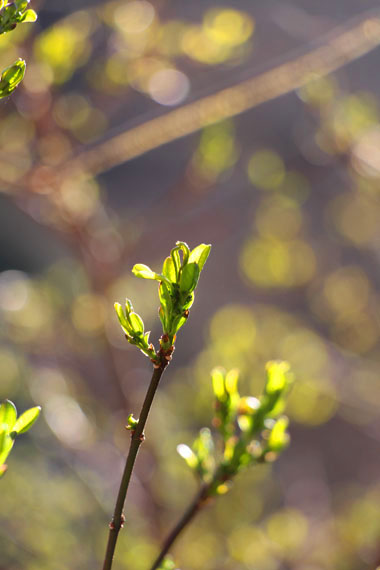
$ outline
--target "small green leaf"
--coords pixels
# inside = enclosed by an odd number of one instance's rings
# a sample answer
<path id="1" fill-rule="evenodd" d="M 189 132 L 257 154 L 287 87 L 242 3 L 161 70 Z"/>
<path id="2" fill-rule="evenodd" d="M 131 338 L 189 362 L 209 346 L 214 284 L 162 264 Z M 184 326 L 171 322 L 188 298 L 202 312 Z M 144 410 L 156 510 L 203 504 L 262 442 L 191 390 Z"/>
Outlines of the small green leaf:
<path id="1" fill-rule="evenodd" d="M 16 421 L 17 415 L 17 411 L 15 405 L 9 400 L 5 400 L 0 406 L 0 425 L 2 424 L 7 426 L 6 431 L 8 432 L 12 431 Z"/>
<path id="2" fill-rule="evenodd" d="M 180 292 L 186 292 L 190 293 L 194 290 L 197 284 L 199 277 L 199 266 L 195 263 L 187 263 L 183 268 L 181 273 L 180 282 Z"/>
<path id="3" fill-rule="evenodd" d="M 133 267 L 132 271 L 134 275 L 140 278 L 161 281 L 165 281 L 170 284 L 170 283 L 169 279 L 165 276 L 161 274 L 158 274 L 154 272 L 147 266 L 143 264 L 137 264 Z"/>
<path id="4" fill-rule="evenodd" d="M 12 431 L 17 433 L 17 435 L 24 433 L 29 430 L 34 423 L 37 419 L 40 414 L 41 410 L 41 406 L 36 406 L 24 412 L 17 420 L 13 427 Z"/>
<path id="5" fill-rule="evenodd" d="M 132 431 L 136 429 L 137 425 L 139 420 L 135 418 L 134 417 L 132 412 L 128 417 L 126 429 L 130 430 Z"/>
<path id="6" fill-rule="evenodd" d="M 176 270 L 172 257 L 167 257 L 164 262 L 163 266 L 163 270 L 162 272 L 165 277 L 172 283 L 176 283 L 177 279 Z"/>
<path id="7" fill-rule="evenodd" d="M 195 264 L 196 262 L 199 267 L 200 272 L 201 271 L 210 253 L 211 247 L 211 245 L 201 244 L 194 248 L 190 253 L 188 262 L 190 263 L 194 262 Z"/>
<path id="8" fill-rule="evenodd" d="M 148 279 L 157 280 L 158 276 L 155 272 L 154 272 L 147 266 L 143 264 L 137 264 L 133 267 L 132 271 L 134 275 L 141 278 Z"/>
<path id="9" fill-rule="evenodd" d="M 6 430 L 4 427 L 7 424 L 3 424 L 3 428 L 0 427 L 1 436 L 0 461 L 0 466 L 4 464 L 14 444 L 14 440 Z"/>
<path id="10" fill-rule="evenodd" d="M 0 81 L 0 98 L 7 96 L 13 92 L 24 77 L 26 65 L 25 60 L 19 59 L 13 64 L 4 70 L 1 76 Z"/>
<path id="11" fill-rule="evenodd" d="M 183 256 L 183 261 L 182 266 L 184 266 L 187 264 L 190 252 L 189 246 L 188 246 L 186 242 L 178 241 L 177 240 L 176 245 L 178 250 L 182 250 Z"/>
<path id="12" fill-rule="evenodd" d="M 187 320 L 187 317 L 182 316 L 184 315 L 178 315 L 173 321 L 171 327 L 171 331 L 170 331 L 172 334 L 176 334 L 180 328 L 184 325 Z"/>
<path id="13" fill-rule="evenodd" d="M 178 247 L 176 247 L 171 250 L 171 258 L 172 258 L 176 274 L 176 282 L 180 271 L 181 265 L 181 261 L 178 249 Z"/>
<path id="14" fill-rule="evenodd" d="M 121 305 L 119 304 L 121 303 L 114 303 L 114 307 L 118 317 L 120 324 L 125 331 L 127 332 L 129 328 L 129 324 L 126 318 Z"/>
<path id="15" fill-rule="evenodd" d="M 168 315 L 172 312 L 173 306 L 169 287 L 166 282 L 162 281 L 160 284 L 159 289 L 159 294 L 160 302 L 163 308 Z"/>
<path id="16" fill-rule="evenodd" d="M 289 364 L 284 361 L 271 361 L 266 364 L 267 374 L 266 393 L 271 394 L 286 389 L 291 379 L 289 374 L 290 368 Z"/>
<path id="17" fill-rule="evenodd" d="M 19 20 L 23 23 L 31 23 L 36 21 L 37 20 L 37 16 L 36 12 L 32 9 L 28 9 L 24 14 L 21 20 Z"/>
<path id="18" fill-rule="evenodd" d="M 225 370 L 220 367 L 216 367 L 211 371 L 213 390 L 215 395 L 218 400 L 222 400 L 225 395 L 225 385 L 224 381 L 225 375 Z"/>
<path id="19" fill-rule="evenodd" d="M 290 439 L 289 435 L 286 431 L 289 421 L 287 417 L 283 416 L 278 419 L 275 424 L 270 433 L 268 441 L 268 448 L 272 451 L 278 452 L 283 450 L 288 444 Z"/>
<path id="20" fill-rule="evenodd" d="M 129 316 L 129 319 L 133 332 L 138 334 L 144 332 L 144 324 L 140 316 L 136 313 L 132 312 Z"/>

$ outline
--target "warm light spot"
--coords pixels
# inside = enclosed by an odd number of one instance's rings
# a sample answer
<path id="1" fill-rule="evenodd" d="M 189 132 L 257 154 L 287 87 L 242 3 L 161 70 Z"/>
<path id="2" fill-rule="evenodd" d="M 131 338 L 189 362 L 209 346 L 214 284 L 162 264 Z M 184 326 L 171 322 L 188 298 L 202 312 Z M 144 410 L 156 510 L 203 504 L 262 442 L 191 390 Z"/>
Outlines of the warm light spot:
<path id="1" fill-rule="evenodd" d="M 240 266 L 244 275 L 253 285 L 261 287 L 296 287 L 306 284 L 314 275 L 316 268 L 316 259 L 312 248 L 305 242 L 299 240 L 283 241 L 262 238 L 249 240 L 244 246 L 240 256 Z"/>
<path id="2" fill-rule="evenodd" d="M 266 524 L 268 536 L 275 550 L 279 554 L 288 558 L 297 555 L 307 536 L 308 530 L 308 523 L 306 518 L 298 511 L 294 509 L 287 509 L 276 513 L 270 517 Z"/>
<path id="3" fill-rule="evenodd" d="M 253 33 L 255 24 L 253 19 L 249 14 L 232 9 L 220 9 L 218 8 L 209 10 L 204 17 L 203 28 L 205 32 L 213 41 L 222 45 L 233 46 L 239 45 L 247 41 Z"/>
<path id="4" fill-rule="evenodd" d="M 283 160 L 277 153 L 270 150 L 260 150 L 253 154 L 248 164 L 248 175 L 252 184 L 261 189 L 267 190 L 271 190 L 279 188 L 283 182 L 285 177 L 285 168 Z"/>
<path id="5" fill-rule="evenodd" d="M 355 169 L 360 175 L 376 179 L 380 178 L 380 127 L 376 127 L 365 132 L 358 140 L 352 149 L 351 161 Z"/>
<path id="6" fill-rule="evenodd" d="M 0 349 L 0 367 L 1 373 L 0 396 L 0 400 L 11 397 L 10 394 L 15 393 L 18 387 L 19 381 L 20 369 L 17 358 L 14 352 L 4 347 Z"/>
<path id="7" fill-rule="evenodd" d="M 30 281 L 28 276 L 24 272 L 13 270 L 9 270 L 0 274 L 0 308 L 5 311 L 10 312 L 23 310 L 30 296 Z"/>
<path id="8" fill-rule="evenodd" d="M 95 180 L 83 178 L 77 177 L 65 179 L 60 188 L 60 192 L 57 196 L 57 203 L 61 210 L 63 217 L 70 219 L 85 220 L 93 215 L 98 205 L 99 197 L 99 188 Z"/>
<path id="9" fill-rule="evenodd" d="M 94 435 L 94 429 L 84 412 L 77 402 L 70 396 L 61 394 L 52 397 L 44 404 L 43 411 L 46 420 L 50 428 L 61 442 L 66 445 L 73 448 L 81 448 L 87 445 Z"/>
<path id="10" fill-rule="evenodd" d="M 187 97 L 190 87 L 189 79 L 185 74 L 177 70 L 168 68 L 157 71 L 151 77 L 149 81 L 148 90 L 151 97 L 154 100 L 158 103 L 168 106 L 176 105 L 183 101 Z"/>
<path id="11" fill-rule="evenodd" d="M 344 237 L 358 246 L 362 246 L 368 244 L 377 239 L 380 216 L 380 211 L 375 200 L 368 194 L 351 192 L 340 196 L 330 203 L 328 213 L 340 234 Z"/>
<path id="12" fill-rule="evenodd" d="M 155 10 L 153 6 L 150 2 L 143 0 L 137 0 L 129 2 L 123 3 L 117 7 L 114 13 L 114 22 L 117 28 L 124 34 L 139 34 L 146 31 L 146 29 L 153 23 L 155 16 Z"/>
<path id="13" fill-rule="evenodd" d="M 336 392 L 334 388 L 325 377 L 323 379 L 315 380 L 298 379 L 294 384 L 290 393 L 287 408 L 291 418 L 300 423 L 308 425 L 319 425 L 328 421 L 335 413 L 338 407 Z"/>
<path id="14" fill-rule="evenodd" d="M 215 313 L 210 324 L 210 333 L 211 341 L 228 353 L 232 350 L 251 350 L 256 338 L 256 323 L 251 313 L 244 306 L 238 305 L 227 305 Z"/>
<path id="15" fill-rule="evenodd" d="M 209 65 L 222 63 L 230 57 L 231 48 L 225 44 L 216 43 L 208 36 L 200 26 L 191 26 L 184 33 L 182 41 L 182 48 L 185 54 L 191 58 L 205 64 L 209 64 Z"/>
<path id="16" fill-rule="evenodd" d="M 338 90 L 338 87 L 334 79 L 330 76 L 324 76 L 322 77 L 315 74 L 310 74 L 305 85 L 298 90 L 299 97 L 305 102 L 316 107 L 321 107 L 330 103 L 334 98 Z"/>
<path id="17" fill-rule="evenodd" d="M 271 546 L 270 542 L 262 530 L 257 527 L 240 525 L 233 530 L 227 540 L 228 548 L 231 556 L 237 561 L 242 563 L 249 568 L 260 568 L 260 570 L 275 570 L 278 566 L 277 562 L 273 557 L 271 551 Z"/>
<path id="18" fill-rule="evenodd" d="M 353 315 L 357 314 L 367 305 L 369 297 L 370 287 L 368 278 L 359 267 L 351 266 L 338 269 L 327 277 L 324 284 L 324 295 L 329 306 L 329 309 L 346 320 L 351 320 Z"/>
<path id="19" fill-rule="evenodd" d="M 282 240 L 292 239 L 296 237 L 302 225 L 302 215 L 300 210 L 293 201 L 281 196 L 276 197 L 267 201 L 263 201 L 256 211 L 255 220 L 255 226 L 262 237 L 267 238 L 273 237 Z"/>
<path id="20" fill-rule="evenodd" d="M 84 64 L 87 60 L 90 54 L 91 49 L 89 37 L 94 28 L 94 22 L 89 12 L 79 11 L 43 31 L 37 38 L 35 45 L 35 53 L 37 58 L 42 64 L 49 65 L 54 77 L 54 82 L 58 83 L 62 83 L 69 79 L 76 69 Z"/>
<path id="21" fill-rule="evenodd" d="M 82 333 L 91 335 L 98 334 L 101 330 L 103 328 L 106 316 L 106 306 L 105 299 L 99 295 L 91 294 L 85 294 L 78 296 L 74 302 L 72 309 L 72 318 L 74 326 Z"/>

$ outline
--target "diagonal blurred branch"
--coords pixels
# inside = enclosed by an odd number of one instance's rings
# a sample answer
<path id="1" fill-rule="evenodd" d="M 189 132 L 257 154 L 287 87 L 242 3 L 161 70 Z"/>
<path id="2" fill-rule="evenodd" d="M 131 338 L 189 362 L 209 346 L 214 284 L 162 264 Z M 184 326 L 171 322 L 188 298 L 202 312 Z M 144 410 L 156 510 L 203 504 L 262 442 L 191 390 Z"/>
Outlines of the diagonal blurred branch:
<path id="1" fill-rule="evenodd" d="M 63 167 L 64 172 L 72 172 L 75 168 L 83 169 L 92 174 L 97 175 L 160 146 L 195 132 L 212 123 L 238 115 L 263 103 L 293 91 L 305 85 L 313 75 L 326 75 L 361 57 L 380 45 L 380 10 L 369 15 L 351 20 L 343 27 L 336 28 L 321 40 L 318 47 L 290 61 L 275 67 L 252 78 L 241 82 L 143 123 L 111 138 L 69 160 Z"/>

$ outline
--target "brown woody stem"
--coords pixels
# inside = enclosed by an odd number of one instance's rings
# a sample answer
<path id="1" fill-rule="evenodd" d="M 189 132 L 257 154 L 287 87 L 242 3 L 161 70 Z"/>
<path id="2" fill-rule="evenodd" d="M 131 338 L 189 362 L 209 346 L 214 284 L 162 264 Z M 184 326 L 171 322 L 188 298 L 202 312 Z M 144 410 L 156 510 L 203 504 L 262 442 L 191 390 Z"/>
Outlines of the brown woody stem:
<path id="1" fill-rule="evenodd" d="M 192 502 L 188 507 L 176 525 L 167 537 L 158 556 L 149 570 L 157 570 L 157 569 L 163 561 L 166 555 L 175 541 L 184 529 L 192 520 L 207 500 L 209 496 L 209 493 L 212 483 L 207 484 L 203 484 Z"/>
<path id="2" fill-rule="evenodd" d="M 145 426 L 152 402 L 162 375 L 169 361 L 162 358 L 162 364 L 158 367 L 155 366 L 151 380 L 141 411 L 138 423 L 132 434 L 130 446 L 119 490 L 112 520 L 109 526 L 109 535 L 104 563 L 103 570 L 111 570 L 114 554 L 119 532 L 123 525 L 125 519 L 123 514 L 123 510 L 126 497 L 134 465 L 139 448 L 144 438 L 144 430 Z"/>

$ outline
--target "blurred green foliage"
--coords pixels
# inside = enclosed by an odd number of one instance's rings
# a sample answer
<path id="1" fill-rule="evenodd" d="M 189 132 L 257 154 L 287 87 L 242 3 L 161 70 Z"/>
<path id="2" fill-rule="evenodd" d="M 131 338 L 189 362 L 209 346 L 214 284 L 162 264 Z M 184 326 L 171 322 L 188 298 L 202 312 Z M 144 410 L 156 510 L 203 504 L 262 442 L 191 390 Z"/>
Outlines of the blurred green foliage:
<path id="1" fill-rule="evenodd" d="M 247 75 L 247 71 L 272 65 L 268 54 L 278 56 L 302 43 L 278 26 L 253 5 L 194 4 L 188 11 L 146 1 L 108 1 L 58 14 L 43 0 L 38 4 L 39 20 L 34 26 L 20 26 L 0 38 L 0 68 L 24 54 L 29 68 L 20 88 L 0 110 L 0 168 L 3 230 L 8 240 L 0 279 L 1 371 L 0 399 L 9 398 L 25 410 L 32 400 L 42 406 L 42 419 L 14 446 L 8 475 L 1 480 L 0 544 L 1 564 L 9 570 L 67 570 L 99 565 L 104 553 L 105 534 L 128 442 L 124 427 L 128 414 L 143 398 L 146 376 L 137 353 L 123 338 L 111 304 L 127 294 L 149 329 L 159 309 L 147 281 L 134 279 L 124 268 L 145 257 L 153 268 L 174 235 L 214 244 L 214 254 L 189 323 L 153 409 L 131 494 L 132 524 L 122 536 L 116 570 L 126 568 L 132 552 L 136 570 L 145 570 L 158 551 L 160 539 L 185 507 L 196 483 L 174 451 L 181 442 L 192 443 L 194 431 L 208 424 L 212 397 L 208 373 L 216 366 L 240 370 L 240 390 L 247 395 L 263 392 L 262 369 L 273 358 L 289 361 L 297 381 L 288 397 L 287 413 L 291 421 L 292 445 L 272 468 L 267 463 L 239 473 L 239 483 L 190 527 L 172 554 L 194 570 L 294 569 L 359 570 L 378 565 L 380 488 L 377 482 L 380 390 L 378 376 L 380 326 L 377 263 L 379 251 L 380 132 L 377 76 L 370 58 L 323 78 L 308 69 L 309 83 L 298 92 L 238 118 L 207 126 L 184 147 L 177 143 L 166 152 L 154 151 L 127 169 L 96 177 L 84 169 L 56 174 L 85 147 L 106 141 L 113 131 L 128 128 L 136 117 L 159 113 Z M 331 2 L 315 5 L 319 26 L 330 17 Z M 307 28 L 293 16 L 299 34 Z M 283 27 L 290 20 L 277 13 Z M 134 175 L 141 167 L 144 183 Z"/>

